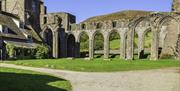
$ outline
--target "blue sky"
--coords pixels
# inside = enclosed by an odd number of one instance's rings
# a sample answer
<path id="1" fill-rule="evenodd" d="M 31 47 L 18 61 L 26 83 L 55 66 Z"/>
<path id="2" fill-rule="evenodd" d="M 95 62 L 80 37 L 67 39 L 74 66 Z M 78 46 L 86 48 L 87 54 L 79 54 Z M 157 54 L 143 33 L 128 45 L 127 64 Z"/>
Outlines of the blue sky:
<path id="1" fill-rule="evenodd" d="M 124 10 L 139 10 L 156 11 L 169 11 L 171 10 L 172 0 L 45 0 L 45 5 L 47 6 L 48 10 L 48 12 L 66 12 L 70 13 L 74 15 L 76 15 L 77 21 L 78 22 L 82 21 L 90 17 L 100 15 L 116 12 Z"/>

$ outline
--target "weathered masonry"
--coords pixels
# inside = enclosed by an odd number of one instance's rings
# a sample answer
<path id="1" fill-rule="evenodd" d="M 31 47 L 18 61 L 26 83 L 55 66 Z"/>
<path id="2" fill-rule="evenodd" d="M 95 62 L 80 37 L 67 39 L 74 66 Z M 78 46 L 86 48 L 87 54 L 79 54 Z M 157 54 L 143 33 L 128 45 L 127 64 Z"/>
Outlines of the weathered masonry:
<path id="1" fill-rule="evenodd" d="M 110 36 L 112 32 L 116 32 L 120 37 L 119 45 L 122 47 L 118 50 L 121 59 L 133 60 L 135 52 L 136 51 L 140 60 L 145 54 L 145 35 L 149 32 L 153 33 L 152 34 L 150 53 L 150 60 L 159 60 L 160 56 L 167 55 L 173 55 L 176 59 L 180 59 L 180 0 L 173 0 L 172 8 L 172 12 L 158 12 L 140 11 L 144 14 L 139 14 L 135 11 L 125 11 L 121 13 L 126 14 L 130 12 L 133 16 L 123 16 L 123 18 L 115 19 L 111 20 L 91 21 L 87 21 L 76 24 L 76 17 L 71 14 L 63 12 L 55 13 L 46 13 L 46 7 L 43 0 L 1 0 L 0 2 L 2 11 L 7 12 L 18 17 L 19 25 L 17 31 L 21 31 L 22 33 L 21 39 L 14 38 L 10 41 L 17 42 L 22 42 L 27 44 L 25 45 L 33 44 L 34 42 L 34 46 L 40 43 L 45 43 L 50 47 L 51 51 L 51 56 L 55 58 L 62 58 L 71 57 L 80 58 L 80 48 L 81 38 L 82 34 L 87 34 L 89 39 L 89 59 L 93 59 L 95 53 L 94 46 L 95 36 L 99 33 L 103 35 L 104 44 L 103 54 L 105 59 L 108 59 L 110 56 Z M 136 34 L 138 38 L 138 45 L 137 43 L 138 48 L 136 50 L 134 43 Z M 20 30 L 25 30 L 29 29 L 32 31 L 29 33 L 25 33 Z M 8 39 L 5 38 L 0 42 L 3 46 L 4 41 Z M 28 36 L 27 38 L 27 34 L 32 38 L 30 40 Z M 5 50 L 2 45 L 1 50 Z M 6 13 L 5 16 L 11 17 Z M 5 53 L 5 51 L 2 51 L 3 56 Z M 11 3 L 15 1 L 17 3 Z"/>
<path id="2" fill-rule="evenodd" d="M 140 15 L 135 17 L 131 19 L 121 19 L 105 21 L 93 22 L 83 22 L 79 24 L 75 24 L 75 16 L 72 15 L 67 13 L 60 13 L 46 14 L 45 16 L 46 24 L 43 24 L 42 32 L 41 34 L 46 42 L 52 47 L 53 51 L 53 57 L 57 58 L 62 57 L 80 57 L 80 36 L 84 33 L 86 33 L 89 37 L 89 57 L 91 60 L 94 56 L 94 38 L 97 32 L 99 32 L 103 35 L 104 39 L 104 58 L 107 59 L 109 58 L 110 49 L 109 48 L 109 38 L 110 34 L 114 31 L 118 33 L 120 37 L 120 41 L 121 47 L 119 53 L 122 59 L 130 59 L 130 60 L 134 59 L 134 35 L 137 34 L 139 42 L 138 43 L 138 56 L 140 60 L 143 56 L 144 54 L 144 43 L 145 39 L 144 38 L 147 32 L 152 32 L 153 36 L 151 46 L 151 54 L 150 59 L 153 60 L 158 60 L 160 56 L 166 54 L 175 55 L 178 60 L 179 58 L 179 49 L 178 49 L 180 45 L 178 44 L 180 35 L 179 34 L 179 25 L 180 13 L 179 15 L 180 9 L 180 0 L 174 0 L 174 2 L 172 8 L 172 12 L 162 12 L 164 13 L 156 12 L 149 12 L 148 14 L 144 15 Z"/>

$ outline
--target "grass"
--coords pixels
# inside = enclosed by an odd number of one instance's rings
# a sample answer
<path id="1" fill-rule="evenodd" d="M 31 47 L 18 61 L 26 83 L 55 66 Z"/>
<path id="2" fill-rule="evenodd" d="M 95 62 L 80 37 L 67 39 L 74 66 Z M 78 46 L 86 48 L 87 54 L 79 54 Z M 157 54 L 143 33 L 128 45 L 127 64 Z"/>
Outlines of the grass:
<path id="1" fill-rule="evenodd" d="M 152 32 L 148 32 L 145 37 L 144 46 L 146 48 L 150 48 L 151 47 L 152 37 Z M 115 49 L 119 49 L 121 44 L 120 43 L 120 39 L 114 39 L 110 41 L 110 49 L 115 50 Z M 137 34 L 134 41 L 136 49 L 138 46 L 137 47 L 138 43 L 138 39 Z"/>
<path id="2" fill-rule="evenodd" d="M 115 39 L 111 41 L 110 42 L 110 49 L 115 50 L 115 49 L 119 49 L 120 47 L 120 39 Z"/>
<path id="3" fill-rule="evenodd" d="M 29 66 L 38 67 L 42 67 L 55 69 L 68 70 L 78 71 L 91 72 L 104 72 L 121 71 L 138 70 L 156 69 L 162 68 L 173 67 L 180 67 L 180 61 L 175 61 L 171 59 L 165 60 L 154 61 L 144 60 L 138 61 L 140 60 L 130 61 L 121 60 L 117 58 L 115 58 L 110 61 L 106 61 L 100 58 L 99 59 L 95 59 L 90 61 L 82 59 L 76 59 L 72 60 L 68 59 L 55 59 L 31 60 L 7 61 L 4 63 L 9 63 L 19 65 Z"/>
<path id="4" fill-rule="evenodd" d="M 146 16 L 152 13 L 154 11 L 147 11 L 133 10 L 125 10 L 127 11 L 122 11 L 109 14 L 102 15 L 98 16 L 96 16 L 89 18 L 81 23 L 86 22 L 98 22 L 102 21 L 115 20 L 120 20 L 118 19 L 126 20 L 130 20 L 136 17 L 141 16 Z M 172 13 L 168 12 L 159 12 L 160 14 L 164 14 L 169 15 Z"/>
<path id="5" fill-rule="evenodd" d="M 92 17 L 84 21 L 85 22 L 95 22 L 102 21 L 113 20 L 126 19 L 128 19 L 126 20 L 131 19 L 138 16 L 143 16 L 148 15 L 152 12 L 146 11 L 141 11 L 133 10 L 129 10 L 127 11 L 122 11 L 114 13 L 104 15 Z"/>
<path id="6" fill-rule="evenodd" d="M 52 76 L 49 75 L 36 72 L 29 71 L 17 69 L 6 68 L 0 67 L 0 91 L 71 91 L 71 86 L 69 82 L 63 79 Z"/>

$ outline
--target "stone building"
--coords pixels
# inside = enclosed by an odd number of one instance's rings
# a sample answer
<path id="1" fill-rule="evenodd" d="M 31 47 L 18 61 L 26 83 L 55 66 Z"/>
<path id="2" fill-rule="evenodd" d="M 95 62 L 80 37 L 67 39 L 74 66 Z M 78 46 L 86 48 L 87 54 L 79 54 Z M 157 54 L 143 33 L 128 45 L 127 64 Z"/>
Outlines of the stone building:
<path id="1" fill-rule="evenodd" d="M 130 60 L 134 59 L 134 55 L 135 49 L 134 45 L 135 35 L 139 36 L 138 37 L 138 46 L 137 51 L 139 59 L 143 58 L 144 54 L 145 48 L 144 49 L 145 36 L 148 32 L 152 32 L 152 37 L 153 35 L 150 51 L 151 51 L 150 56 L 150 60 L 158 60 L 161 56 L 166 55 L 173 55 L 176 59 L 180 59 L 180 32 L 179 28 L 180 10 L 180 0 L 173 0 L 172 7 L 172 12 L 160 12 L 138 11 L 140 12 L 134 11 L 130 11 L 120 12 L 126 14 L 120 18 L 108 20 L 104 19 L 100 21 L 86 21 L 76 24 L 76 18 L 74 15 L 64 12 L 51 13 L 47 13 L 46 8 L 43 0 L 1 0 L 0 3 L 1 8 L 0 20 L 1 24 L 0 28 L 2 32 L 0 33 L 1 35 L 0 41 L 1 45 L 0 48 L 1 58 L 5 59 L 7 54 L 5 45 L 8 43 L 12 43 L 16 45 L 21 47 L 25 46 L 28 48 L 32 48 L 42 43 L 46 44 L 50 47 L 51 53 L 50 55 L 55 58 L 80 57 L 80 36 L 84 33 L 88 35 L 89 39 L 89 59 L 92 59 L 94 56 L 94 41 L 95 36 L 99 31 L 103 35 L 104 41 L 104 48 L 103 53 L 105 59 L 108 59 L 110 54 L 109 41 L 110 34 L 115 31 L 120 37 L 120 43 L 121 47 L 118 52 L 122 59 L 126 59 Z M 131 15 L 124 16 L 130 13 Z"/>
<path id="2" fill-rule="evenodd" d="M 18 49 L 14 49 L 15 51 L 13 52 L 16 52 L 12 55 L 11 56 L 17 57 L 18 56 L 22 56 L 23 50 L 28 49 L 30 49 L 29 50 L 34 48 L 41 43 L 43 43 L 43 41 L 39 34 L 40 31 L 41 33 L 40 22 L 41 12 L 45 12 L 44 11 L 40 11 L 39 7 L 43 5 L 43 1 L 39 0 L 1 0 L 0 3 L 1 8 L 0 9 L 1 10 L 0 13 L 0 42 L 1 40 L 0 49 L 0 59 L 6 59 L 10 57 L 10 55 L 8 55 L 7 54 L 8 50 L 6 47 L 6 45 L 13 45 L 17 47 L 18 47 Z M 23 55 L 30 55 L 28 53 L 24 53 Z"/>

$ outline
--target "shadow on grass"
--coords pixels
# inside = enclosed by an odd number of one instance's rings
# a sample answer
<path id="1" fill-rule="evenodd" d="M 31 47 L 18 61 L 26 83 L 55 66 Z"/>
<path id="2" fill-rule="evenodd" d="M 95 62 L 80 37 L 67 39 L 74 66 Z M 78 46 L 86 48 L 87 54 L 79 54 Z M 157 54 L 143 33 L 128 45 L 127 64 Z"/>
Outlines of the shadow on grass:
<path id="1" fill-rule="evenodd" d="M 59 88 L 57 87 L 48 85 L 48 83 L 60 81 L 64 82 L 65 81 L 66 83 L 66 80 L 58 78 L 52 76 L 36 74 L 28 74 L 14 73 L 0 72 L 0 91 L 67 91 L 66 89 L 62 89 L 60 86 Z M 56 86 L 60 84 L 57 83 L 54 83 Z"/>

